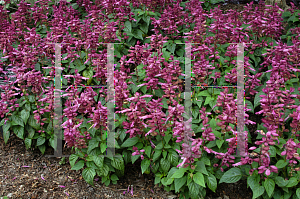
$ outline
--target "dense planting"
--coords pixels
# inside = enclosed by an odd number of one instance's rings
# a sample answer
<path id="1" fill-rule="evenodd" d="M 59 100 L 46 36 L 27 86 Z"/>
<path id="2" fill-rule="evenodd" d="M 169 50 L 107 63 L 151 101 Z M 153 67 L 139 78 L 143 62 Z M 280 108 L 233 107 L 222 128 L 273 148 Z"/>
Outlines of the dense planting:
<path id="1" fill-rule="evenodd" d="M 57 3 L 49 0 L 27 2 L 22 0 L 17 4 L 13 1 L 2 1 L 0 8 L 0 73 L 4 73 L 7 66 L 13 66 L 12 70 L 16 75 L 16 80 L 1 87 L 0 115 L 5 143 L 12 132 L 24 141 L 27 148 L 38 147 L 43 154 L 47 147 L 57 147 L 53 129 L 54 113 L 54 89 L 62 92 L 63 125 L 64 139 L 67 147 L 71 147 L 75 150 L 68 160 L 73 170 L 82 170 L 82 177 L 93 186 L 95 176 L 99 176 L 106 185 L 117 182 L 120 176 L 124 176 L 125 164 L 133 163 L 141 157 L 141 172 L 147 174 L 154 172 L 156 184 L 163 185 L 166 191 L 173 190 L 184 198 L 197 198 L 206 196 L 206 188 L 216 191 L 218 183 L 233 183 L 245 178 L 253 193 L 253 198 L 300 198 L 300 190 L 297 186 L 300 178 L 299 161 L 300 144 L 299 140 L 300 116 L 299 95 L 300 31 L 300 11 L 294 7 L 285 13 L 277 6 L 265 6 L 263 1 L 254 10 L 253 3 L 248 4 L 242 14 L 232 10 L 225 14 L 211 3 L 197 0 L 183 1 L 160 0 L 152 1 L 132 1 L 70 0 Z M 229 43 L 244 43 L 245 99 L 245 124 L 254 124 L 247 113 L 263 114 L 262 124 L 257 124 L 256 138 L 245 127 L 246 145 L 250 155 L 246 157 L 236 157 L 236 133 L 237 95 L 235 86 L 237 82 L 237 45 Z M 114 45 L 115 133 L 116 157 L 105 157 L 108 112 L 107 107 L 107 89 L 92 86 L 107 84 L 107 43 L 119 43 Z M 185 43 L 191 43 L 192 91 L 191 102 L 185 102 L 185 54 L 187 50 Z M 69 43 L 62 45 L 62 89 L 54 87 L 55 67 L 55 45 L 50 43 Z M 191 105 L 192 119 L 185 113 L 185 104 Z M 284 35 L 283 22 L 288 22 L 287 31 Z M 261 110 L 253 112 L 257 106 Z M 200 87 L 204 85 L 217 87 Z"/>

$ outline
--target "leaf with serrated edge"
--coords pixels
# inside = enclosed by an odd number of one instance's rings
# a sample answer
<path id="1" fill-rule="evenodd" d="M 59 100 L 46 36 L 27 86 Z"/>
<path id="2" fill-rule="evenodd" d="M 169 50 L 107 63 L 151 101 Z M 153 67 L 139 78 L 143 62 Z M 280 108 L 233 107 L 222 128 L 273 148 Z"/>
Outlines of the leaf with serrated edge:
<path id="1" fill-rule="evenodd" d="M 225 182 L 226 183 L 234 183 L 240 180 L 242 176 L 242 174 L 239 168 L 232 168 L 230 169 L 224 173 L 224 174 L 221 178 L 219 183 Z"/>

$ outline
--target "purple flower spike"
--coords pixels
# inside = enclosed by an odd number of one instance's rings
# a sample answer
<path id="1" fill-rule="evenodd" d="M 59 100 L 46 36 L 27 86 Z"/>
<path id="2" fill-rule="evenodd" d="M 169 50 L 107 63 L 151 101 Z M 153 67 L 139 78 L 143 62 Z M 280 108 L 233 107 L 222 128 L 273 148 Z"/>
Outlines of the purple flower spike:
<path id="1" fill-rule="evenodd" d="M 131 192 L 130 192 L 133 197 L 133 185 L 131 185 Z"/>

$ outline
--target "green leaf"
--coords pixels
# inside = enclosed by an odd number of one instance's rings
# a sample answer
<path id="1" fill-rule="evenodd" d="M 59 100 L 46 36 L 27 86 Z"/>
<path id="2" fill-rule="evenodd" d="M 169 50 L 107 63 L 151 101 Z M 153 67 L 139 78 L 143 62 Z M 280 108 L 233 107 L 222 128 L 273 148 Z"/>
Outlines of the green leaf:
<path id="1" fill-rule="evenodd" d="M 256 67 L 258 64 L 254 55 L 255 54 L 249 54 L 249 56 L 255 63 L 254 67 Z"/>
<path id="2" fill-rule="evenodd" d="M 35 145 L 40 146 L 44 144 L 46 139 L 43 137 L 39 136 L 37 140 L 37 144 Z"/>
<path id="3" fill-rule="evenodd" d="M 217 181 L 215 177 L 215 176 L 210 173 L 208 173 L 209 175 L 206 179 L 206 181 L 208 188 L 212 190 L 214 193 L 217 187 Z"/>
<path id="4" fill-rule="evenodd" d="M 163 151 L 162 154 L 163 154 L 163 158 L 166 159 L 167 153 L 167 151 Z"/>
<path id="5" fill-rule="evenodd" d="M 167 48 L 170 52 L 174 54 L 176 48 L 176 44 L 173 43 L 169 43 L 167 46 Z"/>
<path id="6" fill-rule="evenodd" d="M 13 126 L 13 132 L 15 133 L 18 138 L 23 139 L 24 139 L 24 127 L 20 126 Z"/>
<path id="7" fill-rule="evenodd" d="M 73 170 L 77 170 L 75 171 L 82 169 L 84 166 L 84 160 L 80 160 L 70 169 Z"/>
<path id="8" fill-rule="evenodd" d="M 147 91 L 147 86 L 145 85 L 146 86 L 142 86 L 140 89 L 145 95 Z"/>
<path id="9" fill-rule="evenodd" d="M 12 122 L 13 120 L 16 124 L 21 126 L 24 127 L 24 124 L 22 118 L 18 116 L 14 115 L 12 115 Z"/>
<path id="10" fill-rule="evenodd" d="M 157 159 L 161 156 L 162 150 L 155 150 L 155 152 L 153 156 L 153 162 L 155 162 L 157 160 L 159 160 Z"/>
<path id="11" fill-rule="evenodd" d="M 99 169 L 100 172 L 99 173 L 97 172 L 99 176 L 107 176 L 109 173 L 109 169 L 108 165 L 104 164 L 102 165 L 104 166 Z"/>
<path id="12" fill-rule="evenodd" d="M 284 160 L 279 160 L 276 164 L 275 166 L 278 168 L 282 168 L 286 167 L 287 163 L 288 165 L 288 160 L 286 163 Z"/>
<path id="13" fill-rule="evenodd" d="M 35 133 L 34 129 L 30 126 L 29 127 L 27 124 L 26 129 L 28 132 L 28 138 L 33 138 L 35 134 Z"/>
<path id="14" fill-rule="evenodd" d="M 282 199 L 290 199 L 293 193 L 290 191 L 289 193 L 285 192 L 284 194 L 284 198 Z"/>
<path id="15" fill-rule="evenodd" d="M 296 18 L 295 17 L 293 14 L 287 21 L 287 22 L 292 21 Z"/>
<path id="16" fill-rule="evenodd" d="M 167 159 L 168 159 L 172 166 L 177 166 L 178 162 L 178 155 L 177 157 L 178 154 L 174 151 L 169 151 Z"/>
<path id="17" fill-rule="evenodd" d="M 285 11 L 287 12 L 283 12 L 282 15 L 283 18 L 286 18 L 291 16 L 291 12 L 289 11 Z M 300 197 L 299 196 L 299 198 L 300 198 Z"/>
<path id="18" fill-rule="evenodd" d="M 247 103 L 247 108 L 252 109 L 248 112 L 250 112 L 254 114 L 254 109 L 252 104 L 249 100 L 245 100 L 245 106 Z"/>
<path id="19" fill-rule="evenodd" d="M 82 176 L 86 182 L 92 185 L 94 185 L 93 182 L 94 178 L 96 174 L 96 172 L 94 168 L 87 168 L 82 171 Z"/>
<path id="20" fill-rule="evenodd" d="M 143 33 L 141 30 L 137 29 L 138 30 L 134 31 L 134 37 L 137 39 L 143 40 L 143 35 L 142 37 Z"/>
<path id="21" fill-rule="evenodd" d="M 164 173 L 168 173 L 168 172 L 170 168 L 170 163 L 167 159 L 163 159 L 163 157 L 160 161 L 160 167 Z"/>
<path id="22" fill-rule="evenodd" d="M 36 123 L 36 120 L 35 120 L 33 115 L 30 115 L 28 120 L 28 124 L 36 130 L 39 130 L 40 126 L 40 125 Z"/>
<path id="23" fill-rule="evenodd" d="M 179 169 L 176 167 L 172 167 L 169 171 L 167 177 L 167 178 L 171 178 L 171 176 Z M 153 167 L 153 164 L 152 165 Z"/>
<path id="24" fill-rule="evenodd" d="M 144 23 L 140 25 L 140 29 L 146 34 L 148 33 L 148 27 L 147 23 Z"/>
<path id="25" fill-rule="evenodd" d="M 24 142 L 25 144 L 25 146 L 27 150 L 31 148 L 32 141 L 33 140 L 29 138 L 25 138 Z"/>
<path id="26" fill-rule="evenodd" d="M 147 170 L 150 165 L 150 160 L 149 159 L 146 159 L 142 160 L 141 164 L 142 174 Z"/>
<path id="27" fill-rule="evenodd" d="M 76 64 L 76 69 L 78 70 L 78 74 L 79 73 L 84 70 L 86 69 L 86 65 L 85 65 L 81 63 L 80 62 L 77 66 Z"/>
<path id="28" fill-rule="evenodd" d="M 138 143 L 139 140 L 138 137 L 132 137 L 134 138 L 129 138 L 121 145 L 122 149 L 124 147 L 131 147 L 135 145 L 137 143 Z"/>
<path id="29" fill-rule="evenodd" d="M 104 157 L 105 156 L 95 156 L 93 160 L 95 164 L 99 167 L 103 167 Z"/>
<path id="30" fill-rule="evenodd" d="M 170 178 L 169 180 L 167 177 L 165 177 L 161 179 L 161 183 L 165 186 L 167 186 L 171 184 L 173 184 L 171 183 L 175 180 Z"/>
<path id="31" fill-rule="evenodd" d="M 89 78 L 87 81 L 87 85 L 90 85 L 93 79 L 93 77 L 94 73 L 92 69 L 88 69 L 90 70 L 84 70 L 83 73 L 83 77 Z"/>
<path id="32" fill-rule="evenodd" d="M 279 189 L 275 189 L 273 196 L 274 199 L 282 199 L 281 196 L 282 195 L 280 190 Z"/>
<path id="33" fill-rule="evenodd" d="M 232 168 L 230 169 L 224 173 L 224 174 L 221 178 L 219 183 L 225 182 L 226 183 L 234 183 L 240 180 L 242 176 L 241 170 L 238 168 Z"/>
<path id="34" fill-rule="evenodd" d="M 120 179 L 116 176 L 118 175 L 113 174 L 112 176 L 111 174 L 111 179 L 112 181 L 116 181 Z"/>
<path id="35" fill-rule="evenodd" d="M 94 149 L 99 146 L 99 141 L 95 138 L 91 138 L 93 139 L 89 140 L 88 148 L 87 153 L 89 153 Z"/>
<path id="36" fill-rule="evenodd" d="M 135 161 L 140 157 L 142 156 L 140 155 L 134 155 L 136 156 L 131 156 L 132 165 L 133 164 L 134 164 Z"/>
<path id="37" fill-rule="evenodd" d="M 188 168 L 180 168 L 170 177 L 173 178 L 182 178 L 187 169 Z"/>
<path id="38" fill-rule="evenodd" d="M 156 173 L 159 167 L 159 162 L 153 162 L 153 164 L 151 164 L 152 168 L 151 169 L 153 173 Z"/>
<path id="39" fill-rule="evenodd" d="M 183 176 L 182 178 L 175 178 L 174 181 L 175 189 L 175 193 L 178 193 L 181 187 L 185 184 L 187 180 L 187 176 Z"/>
<path id="40" fill-rule="evenodd" d="M 254 110 L 260 103 L 260 100 L 263 99 L 259 96 L 262 95 L 267 95 L 262 91 L 260 92 L 255 95 L 254 102 L 254 108 L 253 106 Z"/>
<path id="41" fill-rule="evenodd" d="M 209 93 L 208 94 L 208 90 L 203 90 L 205 91 L 201 91 L 201 92 L 197 94 L 197 98 L 199 96 L 207 96 L 207 97 L 212 95 Z"/>
<path id="42" fill-rule="evenodd" d="M 194 182 L 192 182 L 188 184 L 189 194 L 191 198 L 192 199 L 199 199 L 199 196 L 198 195 L 200 190 L 200 186 L 196 183 Z"/>
<path id="43" fill-rule="evenodd" d="M 154 184 L 156 184 L 160 183 L 161 179 L 161 175 L 159 174 L 155 176 L 155 179 Z"/>
<path id="44" fill-rule="evenodd" d="M 165 57 L 166 61 L 168 61 L 170 57 L 171 53 L 166 50 L 166 48 L 163 48 L 162 51 L 163 55 L 162 55 L 164 59 Z"/>
<path id="45" fill-rule="evenodd" d="M 291 177 L 289 180 L 287 185 L 285 186 L 288 187 L 293 187 L 297 185 L 298 183 L 298 181 L 296 177 Z"/>
<path id="46" fill-rule="evenodd" d="M 155 96 L 157 96 L 161 98 L 165 93 L 164 92 L 162 89 L 157 89 L 159 90 L 155 90 Z"/>
<path id="47" fill-rule="evenodd" d="M 196 172 L 200 172 L 206 175 L 209 175 L 206 169 L 204 162 L 201 160 L 202 161 L 197 161 L 196 164 L 197 165 L 195 170 Z"/>
<path id="48" fill-rule="evenodd" d="M 247 179 L 247 183 L 253 191 L 255 189 L 258 187 L 259 187 L 259 183 L 260 179 L 259 175 L 254 175 L 253 173 L 253 175 L 248 177 Z"/>
<path id="49" fill-rule="evenodd" d="M 29 111 L 23 110 L 21 112 L 21 117 L 24 122 L 24 124 L 26 124 L 28 119 L 30 115 Z"/>
<path id="50" fill-rule="evenodd" d="M 69 157 L 69 162 L 71 167 L 73 167 L 74 166 L 76 161 L 77 161 L 78 157 L 76 154 L 71 154 Z"/>
<path id="51" fill-rule="evenodd" d="M 202 157 L 201 160 L 202 162 L 203 160 L 204 164 L 210 166 L 211 165 L 210 160 L 210 159 L 206 157 Z"/>
<path id="52" fill-rule="evenodd" d="M 210 96 L 206 97 L 206 99 L 204 105 L 204 106 L 208 104 L 213 100 L 215 100 Z"/>
<path id="53" fill-rule="evenodd" d="M 0 126 L 3 126 L 4 124 L 4 119 L 6 118 L 3 118 L 0 123 Z"/>
<path id="54" fill-rule="evenodd" d="M 265 190 L 263 186 L 259 186 L 257 189 L 253 190 L 253 195 L 252 199 L 253 199 L 257 198 L 263 194 Z"/>
<path id="55" fill-rule="evenodd" d="M 276 176 L 275 179 L 275 183 L 280 187 L 285 187 L 289 182 L 289 180 L 285 180 L 284 178 L 280 176 Z"/>
<path id="56" fill-rule="evenodd" d="M 101 143 L 100 146 L 101 153 L 104 153 L 105 152 L 107 147 L 106 144 L 107 143 Z"/>
<path id="57" fill-rule="evenodd" d="M 119 170 L 124 170 L 124 161 L 122 157 L 114 157 L 112 161 L 111 160 L 111 165 L 115 168 Z"/>
<path id="58" fill-rule="evenodd" d="M 197 117 L 199 113 L 199 108 L 197 107 L 194 109 L 192 109 L 192 113 L 193 119 L 197 118 Z"/>
<path id="59" fill-rule="evenodd" d="M 224 143 L 224 140 L 216 140 L 216 143 L 219 149 L 221 148 L 223 143 Z"/>
<path id="60" fill-rule="evenodd" d="M 266 179 L 264 182 L 264 186 L 267 193 L 270 198 L 271 198 L 273 191 L 274 193 L 275 186 L 275 182 L 271 179 Z"/>
<path id="61" fill-rule="evenodd" d="M 151 146 L 147 146 L 143 149 L 145 149 L 145 153 L 150 159 L 151 155 L 151 151 L 152 147 Z"/>
<path id="62" fill-rule="evenodd" d="M 30 103 L 31 101 L 31 103 L 35 102 L 35 97 L 32 95 L 31 95 L 27 96 L 27 97 Z"/>
<path id="63" fill-rule="evenodd" d="M 211 148 L 215 147 L 216 145 L 216 140 L 212 141 L 210 141 L 206 146 L 206 147 Z"/>
<path id="64" fill-rule="evenodd" d="M 204 178 L 203 174 L 199 172 L 198 172 L 194 174 L 193 177 L 193 181 L 199 185 L 203 187 L 207 187 L 205 185 Z"/>
<path id="65" fill-rule="evenodd" d="M 183 57 L 184 55 L 184 50 L 183 49 L 180 49 L 176 50 L 176 54 L 180 57 Z"/>
<path id="66" fill-rule="evenodd" d="M 296 191 L 296 194 L 299 199 L 300 199 L 300 189 L 299 187 Z"/>
<path id="67" fill-rule="evenodd" d="M 40 145 L 42 146 L 38 146 L 38 147 L 42 154 L 44 154 L 45 150 L 46 150 L 46 146 L 44 145 Z"/>
<path id="68" fill-rule="evenodd" d="M 5 144 L 6 144 L 10 136 L 10 132 L 9 129 L 11 126 L 11 122 L 9 121 L 7 121 L 6 124 L 3 125 L 3 136 Z"/>

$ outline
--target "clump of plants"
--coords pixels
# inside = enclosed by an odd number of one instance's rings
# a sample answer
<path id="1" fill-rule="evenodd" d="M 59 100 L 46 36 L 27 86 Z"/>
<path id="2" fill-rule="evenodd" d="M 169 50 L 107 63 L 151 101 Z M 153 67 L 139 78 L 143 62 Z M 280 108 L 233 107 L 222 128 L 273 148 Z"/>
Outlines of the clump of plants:
<path id="1" fill-rule="evenodd" d="M 22 0 L 16 4 L 17 10 L 12 9 L 13 2 L 5 1 L 0 7 L 0 54 L 0 72 L 5 74 L 4 66 L 13 66 L 16 80 L 1 86 L 0 115 L 4 141 L 9 139 L 11 132 L 24 141 L 26 148 L 38 147 L 43 154 L 47 146 L 56 149 L 55 124 L 55 100 L 57 91 L 61 92 L 63 137 L 67 147 L 74 149 L 68 160 L 73 170 L 81 170 L 83 178 L 90 184 L 94 186 L 94 177 L 99 176 L 104 184 L 116 183 L 124 174 L 125 165 L 141 158 L 141 172 L 145 174 L 155 173 L 155 184 L 163 185 L 165 190 L 180 194 L 180 198 L 205 198 L 207 187 L 215 192 L 219 183 L 234 183 L 245 178 L 253 193 L 253 198 L 300 198 L 300 188 L 297 188 L 299 176 L 299 121 L 300 117 L 299 98 L 299 29 L 297 24 L 298 12 L 295 8 L 281 14 L 278 5 L 266 7 L 262 0 L 257 8 L 253 9 L 253 2 L 247 5 L 242 13 L 231 10 L 226 15 L 217 7 L 212 7 L 209 13 L 199 0 L 181 1 L 106 1 L 64 0 L 57 3 L 51 0 L 28 2 Z M 252 138 L 245 127 L 245 135 L 246 157 L 235 156 L 237 149 L 237 93 L 234 87 L 237 83 L 237 45 L 232 43 L 244 43 L 245 103 L 245 124 L 255 124 L 246 112 L 263 115 L 262 124 L 257 124 L 257 136 Z M 104 86 L 108 81 L 108 63 L 111 52 L 108 43 L 113 43 L 114 65 L 114 118 L 108 109 L 108 89 Z M 115 156 L 106 156 L 107 146 L 107 136 L 110 127 L 107 123 L 108 119 L 114 119 L 115 146 Z M 61 88 L 55 88 L 57 77 L 55 64 L 56 52 L 54 43 L 61 43 Z M 185 92 L 187 74 L 191 74 L 192 92 Z M 282 22 L 288 18 L 290 32 L 283 36 Z M 185 69 L 191 62 L 191 72 Z M 187 95 L 191 95 L 191 101 L 187 101 Z M 253 112 L 259 105 L 260 111 Z"/>

